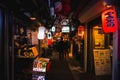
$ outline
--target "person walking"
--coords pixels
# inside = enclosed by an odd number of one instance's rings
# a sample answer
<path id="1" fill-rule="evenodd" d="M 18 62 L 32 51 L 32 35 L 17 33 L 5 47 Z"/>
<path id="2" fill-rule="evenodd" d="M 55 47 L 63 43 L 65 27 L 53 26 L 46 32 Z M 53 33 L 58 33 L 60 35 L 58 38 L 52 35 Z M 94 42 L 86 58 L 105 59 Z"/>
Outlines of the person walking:
<path id="1" fill-rule="evenodd" d="M 77 61 L 78 61 L 80 66 L 82 66 L 82 57 L 81 48 L 81 44 L 80 40 L 76 40 L 75 43 L 75 57 Z"/>
<path id="2" fill-rule="evenodd" d="M 64 60 L 64 54 L 65 46 L 62 36 L 60 40 L 57 44 L 57 50 L 59 53 L 59 60 Z"/>
<path id="3" fill-rule="evenodd" d="M 69 40 L 65 40 L 64 43 L 65 43 L 64 46 L 65 47 L 64 50 L 64 59 L 66 60 L 69 56 L 70 47 L 70 43 Z"/>

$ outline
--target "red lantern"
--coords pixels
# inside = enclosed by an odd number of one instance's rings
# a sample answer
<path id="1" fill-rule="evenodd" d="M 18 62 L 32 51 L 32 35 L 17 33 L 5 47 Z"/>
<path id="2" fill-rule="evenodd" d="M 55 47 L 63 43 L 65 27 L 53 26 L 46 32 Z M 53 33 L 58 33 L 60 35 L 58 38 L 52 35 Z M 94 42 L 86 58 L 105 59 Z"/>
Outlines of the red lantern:
<path id="1" fill-rule="evenodd" d="M 102 13 L 102 21 L 103 31 L 107 33 L 114 32 L 116 31 L 117 26 L 117 22 L 116 11 L 114 9 L 110 9 L 105 11 Z"/>
<path id="2" fill-rule="evenodd" d="M 83 40 L 84 36 L 84 26 L 80 25 L 78 28 L 78 36 L 80 36 Z"/>

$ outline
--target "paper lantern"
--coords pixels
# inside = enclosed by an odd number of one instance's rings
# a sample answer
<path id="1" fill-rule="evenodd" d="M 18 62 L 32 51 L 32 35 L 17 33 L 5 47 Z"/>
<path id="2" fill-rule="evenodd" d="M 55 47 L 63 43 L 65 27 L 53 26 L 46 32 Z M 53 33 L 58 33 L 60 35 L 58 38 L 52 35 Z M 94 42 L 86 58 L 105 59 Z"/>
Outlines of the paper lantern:
<path id="1" fill-rule="evenodd" d="M 81 36 L 79 37 L 84 38 L 84 26 L 80 25 L 78 28 L 78 36 Z"/>
<path id="2" fill-rule="evenodd" d="M 44 26 L 40 26 L 38 30 L 39 30 L 38 33 L 38 39 L 44 39 L 45 37 L 45 30 L 46 30 Z"/>
<path id="3" fill-rule="evenodd" d="M 117 22 L 116 11 L 113 9 L 108 9 L 110 10 L 105 10 L 102 14 L 102 23 L 103 31 L 107 33 L 114 32 L 116 31 L 117 26 Z"/>

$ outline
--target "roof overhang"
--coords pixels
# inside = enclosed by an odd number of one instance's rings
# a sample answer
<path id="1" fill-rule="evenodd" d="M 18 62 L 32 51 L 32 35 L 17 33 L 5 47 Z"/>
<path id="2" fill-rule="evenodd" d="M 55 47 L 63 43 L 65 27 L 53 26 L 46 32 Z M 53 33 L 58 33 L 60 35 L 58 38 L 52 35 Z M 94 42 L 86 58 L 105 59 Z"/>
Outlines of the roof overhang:
<path id="1" fill-rule="evenodd" d="M 86 6 L 83 12 L 82 10 L 79 14 L 79 18 L 78 18 L 81 23 L 89 22 L 90 21 L 94 19 L 98 16 L 101 15 L 102 11 L 107 10 L 105 9 L 109 8 L 104 5 L 104 1 L 102 0 L 98 0 L 97 2 L 93 1 L 95 2 L 91 2 L 91 4 Z"/>

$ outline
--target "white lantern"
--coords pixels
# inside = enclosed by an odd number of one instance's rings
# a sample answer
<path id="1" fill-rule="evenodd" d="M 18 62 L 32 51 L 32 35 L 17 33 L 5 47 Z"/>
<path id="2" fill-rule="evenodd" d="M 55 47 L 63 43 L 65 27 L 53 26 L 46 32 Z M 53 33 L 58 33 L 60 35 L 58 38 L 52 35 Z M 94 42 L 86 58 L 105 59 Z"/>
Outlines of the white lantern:
<path id="1" fill-rule="evenodd" d="M 38 30 L 38 39 L 44 39 L 45 35 L 45 30 L 46 30 L 44 26 L 40 26 Z"/>

